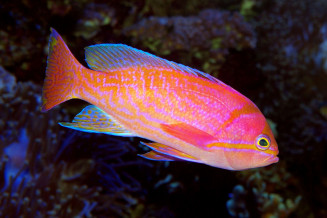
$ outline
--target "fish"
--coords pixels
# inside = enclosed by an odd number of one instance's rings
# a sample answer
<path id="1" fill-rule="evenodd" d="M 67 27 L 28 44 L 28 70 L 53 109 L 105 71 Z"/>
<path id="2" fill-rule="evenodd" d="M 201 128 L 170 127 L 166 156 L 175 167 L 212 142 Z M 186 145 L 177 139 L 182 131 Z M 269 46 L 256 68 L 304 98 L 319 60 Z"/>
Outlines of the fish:
<path id="1" fill-rule="evenodd" d="M 85 58 L 88 68 L 79 63 L 56 30 L 51 28 L 45 80 L 42 92 L 42 102 L 41 111 L 45 112 L 65 101 L 76 98 L 86 101 L 90 104 L 74 117 L 73 122 L 59 122 L 61 126 L 80 131 L 126 137 L 140 137 L 153 142 L 140 142 L 151 150 L 139 155 L 150 160 L 167 161 L 186 161 L 204 164 L 228 170 L 242 170 L 270 165 L 279 161 L 278 154 L 278 146 L 273 134 L 264 116 L 252 101 L 218 79 L 201 71 L 159 57 L 144 51 L 122 44 L 98 44 L 85 47 Z"/>

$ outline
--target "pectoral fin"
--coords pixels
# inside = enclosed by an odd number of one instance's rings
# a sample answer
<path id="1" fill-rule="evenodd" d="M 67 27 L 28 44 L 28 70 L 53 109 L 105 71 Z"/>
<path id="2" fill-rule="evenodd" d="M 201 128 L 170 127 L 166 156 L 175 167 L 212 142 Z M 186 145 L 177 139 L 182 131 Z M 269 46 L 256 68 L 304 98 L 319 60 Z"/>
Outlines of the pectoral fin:
<path id="1" fill-rule="evenodd" d="M 60 122 L 59 124 L 65 127 L 81 131 L 96 133 L 103 133 L 113 135 L 131 137 L 136 135 L 134 134 L 124 128 L 109 115 L 94 105 L 90 105 L 86 107 L 77 115 L 75 117 L 71 123 L 67 122 Z"/>
<path id="2" fill-rule="evenodd" d="M 179 123 L 177 124 L 161 124 L 161 128 L 167 133 L 188 143 L 207 151 L 210 150 L 208 146 L 216 141 L 215 137 L 199 129 L 187 124 L 183 123 Z"/>
<path id="3" fill-rule="evenodd" d="M 182 160 L 196 162 L 201 162 L 201 161 L 194 157 L 178 150 L 166 145 L 158 143 L 148 143 L 140 142 L 143 144 L 152 149 L 154 153 L 149 153 L 151 154 L 146 153 L 147 156 L 151 155 L 151 157 L 156 154 L 156 158 L 159 155 L 161 155 L 160 160 L 163 160 L 165 157 L 167 160 L 167 157 L 170 161 L 175 160 Z"/>

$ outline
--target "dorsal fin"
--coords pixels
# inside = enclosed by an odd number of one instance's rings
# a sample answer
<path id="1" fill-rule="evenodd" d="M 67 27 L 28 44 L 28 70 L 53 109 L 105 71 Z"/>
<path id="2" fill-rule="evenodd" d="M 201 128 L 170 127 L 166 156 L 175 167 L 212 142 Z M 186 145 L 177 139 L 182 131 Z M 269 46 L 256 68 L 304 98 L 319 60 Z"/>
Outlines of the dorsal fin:
<path id="1" fill-rule="evenodd" d="M 164 59 L 159 57 L 123 44 L 100 44 L 91 46 L 85 48 L 86 61 L 89 67 L 94 70 L 106 72 L 111 70 L 115 70 L 130 67 L 140 67 L 144 66 L 156 68 L 170 68 L 174 70 L 179 71 L 186 72 L 196 76 L 204 78 L 217 83 L 222 84 L 222 82 L 210 75 L 202 72 L 198 70 L 170 61 Z"/>

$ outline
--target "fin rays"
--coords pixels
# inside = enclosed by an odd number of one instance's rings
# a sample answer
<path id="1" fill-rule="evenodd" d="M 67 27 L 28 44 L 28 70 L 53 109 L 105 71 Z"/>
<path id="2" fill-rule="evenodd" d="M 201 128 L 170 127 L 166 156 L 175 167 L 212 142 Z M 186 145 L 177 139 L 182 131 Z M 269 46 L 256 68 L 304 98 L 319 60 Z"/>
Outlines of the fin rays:
<path id="1" fill-rule="evenodd" d="M 140 142 L 144 145 L 154 150 L 142 155 L 139 155 L 148 159 L 157 160 L 163 160 L 170 161 L 179 160 L 183 160 L 188 161 L 201 163 L 201 161 L 194 157 L 169 146 L 159 143 L 148 143 Z"/>
<path id="2" fill-rule="evenodd" d="M 201 77 L 216 83 L 224 85 L 222 82 L 208 74 L 202 72 L 198 70 L 170 61 L 161 58 L 151 54 L 131 47 L 126 45 L 120 44 L 100 44 L 91 46 L 85 48 L 86 61 L 88 65 L 91 69 L 100 71 L 107 72 L 111 70 L 115 70 L 124 68 L 129 67 L 142 67 L 142 66 L 158 68 L 170 68 L 176 71 L 180 71 L 191 74 L 195 76 Z"/>
<path id="3" fill-rule="evenodd" d="M 67 122 L 60 122 L 59 124 L 65 127 L 77 130 L 86 132 L 99 133 L 103 133 L 113 135 L 131 137 L 136 135 L 127 130 L 116 121 L 109 115 L 100 109 L 93 105 L 86 106 L 78 115 L 77 114 L 71 123 Z"/>

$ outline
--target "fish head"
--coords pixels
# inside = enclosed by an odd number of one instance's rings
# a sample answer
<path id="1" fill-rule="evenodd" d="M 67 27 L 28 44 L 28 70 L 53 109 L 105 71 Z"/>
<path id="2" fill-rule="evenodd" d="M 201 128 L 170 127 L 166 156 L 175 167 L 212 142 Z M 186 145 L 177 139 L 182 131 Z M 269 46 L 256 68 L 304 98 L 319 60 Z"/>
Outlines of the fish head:
<path id="1" fill-rule="evenodd" d="M 224 149 L 223 149 L 225 157 L 230 169 L 235 170 L 241 170 L 266 166 L 275 163 L 279 161 L 278 154 L 278 146 L 271 129 L 263 114 L 256 107 L 250 111 L 247 111 L 238 115 L 224 130 L 223 134 L 228 138 L 225 142 Z"/>

